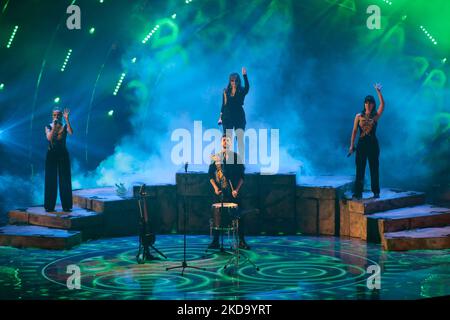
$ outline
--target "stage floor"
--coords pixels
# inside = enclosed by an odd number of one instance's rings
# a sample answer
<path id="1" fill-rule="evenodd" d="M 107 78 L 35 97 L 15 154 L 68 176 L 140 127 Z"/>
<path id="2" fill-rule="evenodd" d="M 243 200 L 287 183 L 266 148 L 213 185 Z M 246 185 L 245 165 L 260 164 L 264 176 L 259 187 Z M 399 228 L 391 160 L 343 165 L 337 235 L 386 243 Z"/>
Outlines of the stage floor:
<path id="1" fill-rule="evenodd" d="M 169 260 L 153 261 L 142 265 L 136 264 L 137 237 L 127 237 L 90 241 L 68 251 L 53 251 L 37 249 L 18 249 L 0 246 L 0 299 L 159 299 L 163 300 L 182 299 L 237 299 L 241 300 L 264 299 L 286 300 L 307 299 L 416 299 L 450 295 L 450 250 L 428 250 L 401 252 L 385 252 L 380 246 L 355 239 L 343 239 L 332 237 L 288 236 L 270 237 L 248 237 L 247 241 L 252 248 L 248 253 L 249 258 L 259 266 L 260 271 L 256 271 L 250 263 L 241 264 L 236 270 L 223 268 L 230 256 L 217 253 L 205 258 L 205 249 L 210 240 L 208 236 L 188 236 L 188 265 L 206 268 L 205 271 L 187 268 L 183 277 L 179 269 L 166 271 L 166 267 L 179 265 L 183 258 L 183 237 L 179 235 L 159 235 L 155 246 L 168 256 Z M 81 289 L 68 290 L 66 283 L 68 276 L 67 265 L 79 265 L 81 272 Z M 368 277 L 367 268 L 372 265 L 381 269 L 381 289 L 370 290 L 367 286 Z"/>

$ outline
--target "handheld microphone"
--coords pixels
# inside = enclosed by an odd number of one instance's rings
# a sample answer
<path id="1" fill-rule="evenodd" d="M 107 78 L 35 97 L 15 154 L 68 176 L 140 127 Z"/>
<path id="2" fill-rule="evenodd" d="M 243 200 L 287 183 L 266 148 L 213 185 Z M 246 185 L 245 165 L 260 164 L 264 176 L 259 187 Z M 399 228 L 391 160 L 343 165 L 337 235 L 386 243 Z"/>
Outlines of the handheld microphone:
<path id="1" fill-rule="evenodd" d="M 351 156 L 352 154 L 353 153 L 357 150 L 354 148 L 353 147 L 352 152 L 350 152 L 347 154 L 347 158 Z"/>

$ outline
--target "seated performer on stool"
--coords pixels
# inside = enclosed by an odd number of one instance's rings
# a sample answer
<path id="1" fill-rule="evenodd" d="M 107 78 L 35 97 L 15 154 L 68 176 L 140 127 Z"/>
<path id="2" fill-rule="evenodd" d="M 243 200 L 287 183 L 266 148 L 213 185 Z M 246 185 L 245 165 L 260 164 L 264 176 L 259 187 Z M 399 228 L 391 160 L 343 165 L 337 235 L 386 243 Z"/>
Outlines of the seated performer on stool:
<path id="1" fill-rule="evenodd" d="M 59 179 L 59 189 L 62 207 L 64 212 L 70 212 L 72 208 L 72 196 L 71 173 L 69 154 L 66 148 L 66 140 L 67 134 L 73 135 L 73 131 L 69 119 L 69 110 L 65 109 L 63 114 L 61 110 L 55 109 L 52 114 L 53 122 L 45 127 L 46 136 L 48 141 L 48 148 L 45 165 L 45 201 L 44 206 L 46 211 L 50 212 L 54 211 L 57 197 L 58 177 Z M 63 115 L 65 120 L 65 126 L 62 121 Z"/>
<path id="2" fill-rule="evenodd" d="M 213 156 L 213 160 L 209 167 L 210 182 L 215 192 L 216 203 L 222 202 L 230 202 L 238 204 L 238 209 L 241 210 L 241 206 L 240 202 L 239 193 L 244 181 L 244 174 L 245 168 L 241 161 L 238 161 L 238 154 L 232 151 L 231 150 L 231 139 L 224 134 L 221 140 L 222 151 Z M 246 243 L 244 237 L 244 224 L 242 218 L 239 223 L 239 247 L 242 249 L 251 249 Z M 213 241 L 207 248 L 214 249 L 219 248 L 219 230 L 213 230 Z"/>

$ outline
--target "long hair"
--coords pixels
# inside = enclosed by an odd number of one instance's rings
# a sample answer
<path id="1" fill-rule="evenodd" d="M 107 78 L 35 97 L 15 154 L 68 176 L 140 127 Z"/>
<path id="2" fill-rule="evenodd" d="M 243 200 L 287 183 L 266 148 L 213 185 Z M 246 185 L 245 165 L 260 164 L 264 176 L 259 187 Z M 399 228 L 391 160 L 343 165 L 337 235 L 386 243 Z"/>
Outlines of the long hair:
<path id="1" fill-rule="evenodd" d="M 228 97 L 231 93 L 231 89 L 232 89 L 230 80 L 234 78 L 236 82 L 236 93 L 242 91 L 243 89 L 242 85 L 241 84 L 241 79 L 239 74 L 237 73 L 231 73 L 229 77 L 229 81 L 227 87 L 226 86 L 226 90 Z"/>
<path id="2" fill-rule="evenodd" d="M 376 107 L 376 103 L 374 97 L 369 95 L 369 96 L 366 97 L 364 101 L 362 110 L 361 115 L 363 115 L 363 117 L 366 113 L 365 104 L 366 102 L 373 103 L 374 107 L 373 107 L 369 116 L 371 118 L 373 118 L 377 113 Z"/>

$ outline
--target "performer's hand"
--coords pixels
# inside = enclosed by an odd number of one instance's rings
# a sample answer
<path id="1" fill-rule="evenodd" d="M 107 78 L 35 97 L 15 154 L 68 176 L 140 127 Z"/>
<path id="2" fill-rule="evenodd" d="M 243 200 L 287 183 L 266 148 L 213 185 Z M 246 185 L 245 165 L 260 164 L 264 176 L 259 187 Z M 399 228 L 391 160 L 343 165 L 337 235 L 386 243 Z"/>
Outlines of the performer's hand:
<path id="1" fill-rule="evenodd" d="M 222 125 L 222 120 L 223 119 L 219 118 L 218 123 L 218 125 Z"/>
<path id="2" fill-rule="evenodd" d="M 64 111 L 63 116 L 66 121 L 68 121 L 70 110 L 71 109 L 65 108 Z"/>
<path id="3" fill-rule="evenodd" d="M 239 193 L 235 190 L 232 191 L 232 196 L 235 198 L 237 198 L 238 194 Z"/>
<path id="4" fill-rule="evenodd" d="M 244 67 L 242 67 L 242 74 L 245 75 L 247 74 L 246 68 Z"/>
<path id="5" fill-rule="evenodd" d="M 354 152 L 354 146 L 350 146 L 348 153 L 348 157 L 349 156 Z"/>
<path id="6" fill-rule="evenodd" d="M 215 188 L 214 189 L 216 195 L 219 195 L 223 192 L 218 188 L 217 187 Z"/>
<path id="7" fill-rule="evenodd" d="M 375 83 L 374 86 L 374 87 L 376 90 L 377 91 L 381 91 L 382 87 L 383 86 L 379 83 Z"/>

